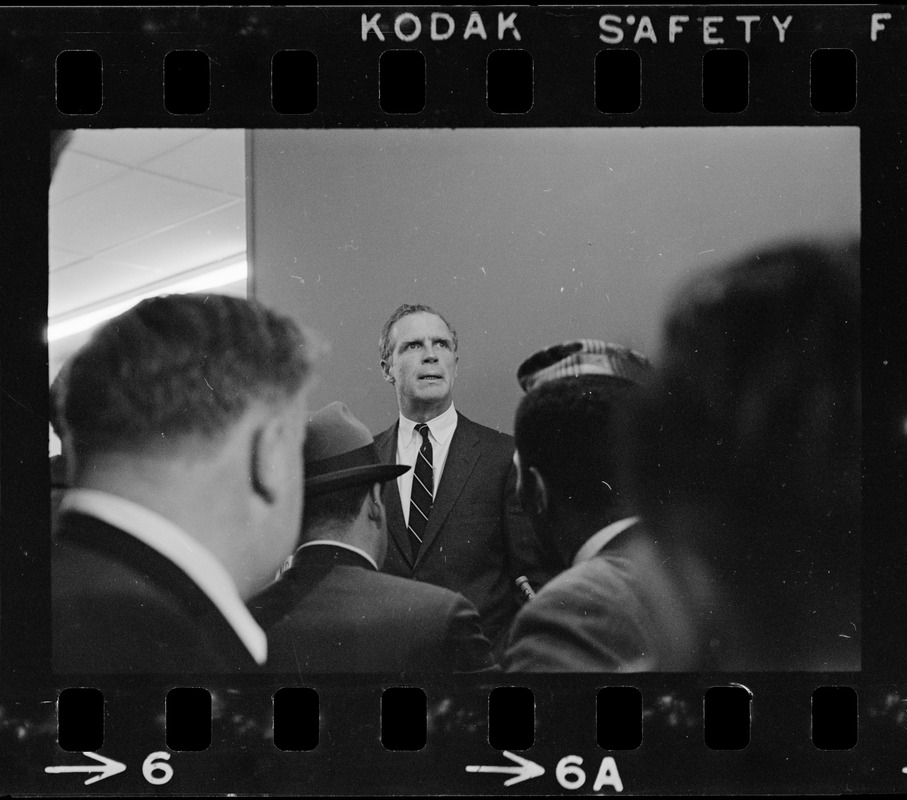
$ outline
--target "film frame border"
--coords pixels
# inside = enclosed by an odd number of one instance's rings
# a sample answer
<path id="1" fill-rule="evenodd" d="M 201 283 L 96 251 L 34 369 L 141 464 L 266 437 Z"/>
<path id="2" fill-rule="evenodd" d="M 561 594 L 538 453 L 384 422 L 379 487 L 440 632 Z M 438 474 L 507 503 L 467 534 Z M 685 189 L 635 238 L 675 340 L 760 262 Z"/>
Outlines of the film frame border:
<path id="1" fill-rule="evenodd" d="M 485 20 L 517 12 L 522 48 L 533 52 L 534 106 L 524 115 L 496 115 L 484 105 L 484 60 L 500 41 L 399 41 L 390 33 L 361 40 L 362 15 L 380 13 L 386 22 L 407 11 L 424 18 L 430 10 L 357 7 L 342 9 L 8 9 L 2 69 L 9 89 L 0 109 L 0 134 L 9 162 L 0 190 L 1 224 L 9 252 L 0 302 L 5 356 L 0 362 L 0 464 L 2 471 L 0 562 L 0 674 L 6 738 L 16 749 L 0 758 L 0 771 L 12 792 L 63 793 L 74 784 L 53 784 L 40 772 L 56 746 L 56 723 L 48 717 L 61 681 L 49 673 L 49 543 L 33 532 L 49 530 L 49 510 L 30 491 L 46 484 L 46 420 L 34 410 L 48 407 L 43 327 L 46 323 L 48 132 L 65 127 L 516 127 L 694 125 L 858 125 L 861 131 L 864 436 L 864 668 L 858 675 L 663 675 L 526 677 L 483 683 L 456 678 L 424 683 L 430 703 L 446 700 L 474 726 L 469 733 L 431 729 L 425 750 L 391 755 L 374 740 L 375 717 L 365 718 L 382 688 L 408 682 L 330 678 L 307 683 L 342 701 L 324 712 L 326 722 L 338 720 L 349 738 L 303 756 L 245 749 L 228 725 L 205 754 L 191 754 L 186 779 L 161 791 L 260 791 L 257 780 L 292 791 L 355 793 L 360 785 L 341 765 L 358 756 L 382 791 L 448 793 L 509 791 L 463 771 L 483 746 L 486 759 L 493 755 L 483 724 L 483 695 L 498 684 L 532 687 L 537 705 L 535 745 L 523 755 L 544 764 L 549 773 L 567 752 L 586 757 L 587 793 L 600 754 L 568 718 L 589 720 L 589 699 L 600 686 L 636 685 L 648 697 L 674 694 L 692 710 L 693 726 L 646 730 L 641 749 L 618 756 L 625 787 L 630 791 L 723 790 L 893 791 L 902 789 L 907 758 L 903 701 L 904 645 L 896 631 L 905 591 L 897 568 L 905 552 L 893 531 L 904 530 L 903 362 L 897 359 L 900 275 L 891 255 L 904 251 L 905 183 L 898 173 L 903 155 L 905 72 L 899 61 L 907 19 L 905 7 L 833 7 L 792 7 L 782 12 L 797 20 L 784 44 L 771 36 L 725 43 L 749 54 L 750 106 L 739 114 L 716 114 L 702 109 L 700 61 L 711 45 L 694 36 L 667 45 L 663 40 L 671 7 L 482 8 Z M 642 60 L 643 105 L 631 115 L 602 115 L 592 101 L 592 60 L 602 49 L 600 17 L 610 12 L 651 18 L 659 43 L 634 42 Z M 780 726 L 781 742 L 756 742 L 756 730 L 819 685 L 854 685 L 860 694 L 861 739 L 852 751 L 830 753 L 804 749 L 796 728 Z M 158 677 L 139 681 L 93 677 L 81 683 L 137 701 L 130 713 L 111 707 L 104 747 L 129 749 L 131 776 L 145 752 L 164 749 L 157 721 L 165 687 L 178 684 Z M 698 736 L 696 701 L 708 687 L 744 683 L 755 695 L 751 746 L 718 764 Z M 166 52 L 202 48 L 214 60 L 209 111 L 183 118 L 169 116 L 161 102 L 161 63 Z M 319 59 L 319 106 L 300 118 L 277 114 L 270 105 L 266 60 L 283 49 L 311 50 Z M 424 112 L 388 117 L 378 105 L 377 62 L 382 51 L 417 46 L 425 56 L 429 83 Z M 858 61 L 858 101 L 852 112 L 823 115 L 810 109 L 807 78 L 810 53 L 823 48 L 850 48 Z M 61 115 L 54 104 L 54 66 L 57 53 L 93 49 L 104 58 L 104 105 L 97 115 Z M 270 712 L 268 696 L 281 683 L 243 678 L 204 680 L 216 696 L 254 704 L 257 729 Z M 685 16 L 734 18 L 740 6 L 675 8 Z M 524 792 L 561 791 L 551 780 L 520 783 Z M 744 12 L 767 20 L 779 7 L 755 6 Z M 133 792 L 153 790 L 136 776 Z M 781 767 L 791 757 L 797 762 L 792 775 Z"/>

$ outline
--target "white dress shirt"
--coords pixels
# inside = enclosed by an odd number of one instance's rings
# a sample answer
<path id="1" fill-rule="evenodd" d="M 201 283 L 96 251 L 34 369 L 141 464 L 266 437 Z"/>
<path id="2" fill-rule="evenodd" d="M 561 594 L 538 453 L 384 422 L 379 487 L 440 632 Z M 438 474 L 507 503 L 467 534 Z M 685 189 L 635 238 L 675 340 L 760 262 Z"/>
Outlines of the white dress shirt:
<path id="1" fill-rule="evenodd" d="M 436 496 L 454 432 L 457 426 L 458 417 L 453 403 L 446 411 L 426 423 L 429 428 L 429 438 L 433 449 L 432 459 L 434 491 Z M 397 446 L 397 463 L 407 465 L 414 468 L 422 442 L 422 435 L 415 429 L 418 423 L 401 416 L 399 420 Z M 410 469 L 402 475 L 397 480 L 404 519 L 408 526 L 414 469 Z"/>
<path id="2" fill-rule="evenodd" d="M 73 511 L 94 517 L 127 533 L 158 552 L 182 570 L 207 596 L 231 626 L 257 663 L 264 664 L 267 658 L 267 638 L 241 599 L 232 577 L 213 554 L 171 521 L 151 510 L 125 498 L 105 492 L 86 489 L 73 489 L 66 493 L 61 503 L 61 511 Z"/>

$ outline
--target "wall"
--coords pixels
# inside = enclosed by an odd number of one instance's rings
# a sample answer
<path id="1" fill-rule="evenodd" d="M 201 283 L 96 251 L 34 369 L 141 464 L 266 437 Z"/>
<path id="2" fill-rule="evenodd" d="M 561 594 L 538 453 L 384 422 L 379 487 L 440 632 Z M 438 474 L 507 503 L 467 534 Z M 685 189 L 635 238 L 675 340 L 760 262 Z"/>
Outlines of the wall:
<path id="1" fill-rule="evenodd" d="M 739 128 L 254 131 L 250 137 L 251 202 L 249 248 L 253 295 L 322 333 L 333 349 L 322 362 L 313 407 L 340 398 L 376 433 L 396 419 L 396 401 L 378 366 L 377 337 L 383 322 L 400 302 L 425 302 L 439 309 L 459 331 L 460 361 L 455 397 L 457 407 L 475 420 L 509 432 L 520 391 L 514 376 L 519 362 L 543 346 L 577 337 L 602 338 L 656 355 L 659 317 L 673 286 L 691 271 L 739 253 L 754 244 L 797 235 L 851 235 L 860 232 L 859 132 L 857 128 Z"/>

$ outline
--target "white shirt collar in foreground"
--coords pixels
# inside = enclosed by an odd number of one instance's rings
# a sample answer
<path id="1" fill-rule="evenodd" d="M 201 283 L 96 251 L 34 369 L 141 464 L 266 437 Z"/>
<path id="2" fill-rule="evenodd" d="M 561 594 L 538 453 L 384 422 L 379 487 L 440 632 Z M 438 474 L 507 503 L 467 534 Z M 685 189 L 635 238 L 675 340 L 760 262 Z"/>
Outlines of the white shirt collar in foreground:
<path id="1" fill-rule="evenodd" d="M 205 593 L 231 626 L 257 663 L 265 664 L 267 656 L 267 638 L 241 599 L 232 577 L 218 560 L 200 543 L 181 530 L 176 524 L 152 510 L 117 495 L 90 489 L 71 489 L 64 495 L 60 511 L 75 511 L 94 517 L 127 533 L 152 548 L 180 568 Z"/>
<path id="2" fill-rule="evenodd" d="M 573 564 L 575 565 L 588 560 L 593 557 L 605 547 L 615 537 L 639 521 L 639 517 L 635 516 L 622 519 L 610 524 L 596 533 L 585 542 L 574 557 Z"/>
<path id="3" fill-rule="evenodd" d="M 431 436 L 440 444 L 446 444 L 456 428 L 457 414 L 453 402 L 448 409 L 438 416 L 427 422 Z M 401 414 L 399 420 L 399 441 L 405 446 L 411 442 L 415 427 L 418 423 L 408 419 Z"/>
<path id="4" fill-rule="evenodd" d="M 358 554 L 364 558 L 374 567 L 376 571 L 380 571 L 378 566 L 374 559 L 367 553 L 358 547 L 336 540 L 330 540 L 321 539 L 309 541 L 297 548 L 297 552 L 303 548 L 315 545 L 327 545 L 341 548 L 349 550 Z"/>

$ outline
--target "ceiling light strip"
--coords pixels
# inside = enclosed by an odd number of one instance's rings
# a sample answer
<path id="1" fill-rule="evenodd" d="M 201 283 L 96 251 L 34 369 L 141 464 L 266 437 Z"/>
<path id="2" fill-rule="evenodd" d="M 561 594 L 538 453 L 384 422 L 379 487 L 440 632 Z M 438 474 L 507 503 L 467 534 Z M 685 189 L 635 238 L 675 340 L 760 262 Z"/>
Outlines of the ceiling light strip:
<path id="1" fill-rule="evenodd" d="M 96 308 L 59 321 L 53 321 L 48 325 L 47 340 L 50 343 L 89 329 L 124 312 L 144 299 L 164 294 L 174 294 L 195 293 L 213 289 L 248 278 L 248 265 L 246 259 L 187 277 L 178 275 L 174 280 L 104 304 Z"/>

